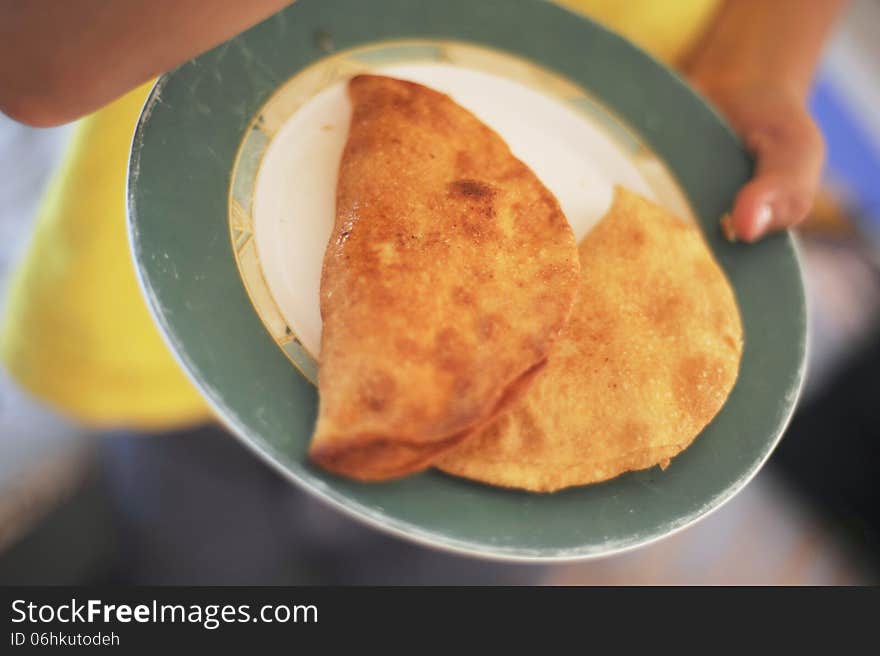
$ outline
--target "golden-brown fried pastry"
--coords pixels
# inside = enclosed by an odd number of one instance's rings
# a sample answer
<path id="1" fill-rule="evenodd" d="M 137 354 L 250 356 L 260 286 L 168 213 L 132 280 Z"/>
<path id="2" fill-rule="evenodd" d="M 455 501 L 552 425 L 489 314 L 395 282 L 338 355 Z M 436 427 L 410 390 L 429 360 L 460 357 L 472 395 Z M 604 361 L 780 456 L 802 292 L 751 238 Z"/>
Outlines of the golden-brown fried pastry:
<path id="1" fill-rule="evenodd" d="M 510 410 L 438 461 L 439 468 L 449 473 L 497 485 L 544 492 L 606 480 L 626 471 L 668 464 L 668 460 L 687 447 L 723 405 L 736 379 L 742 348 L 742 329 L 733 291 L 697 229 L 637 195 L 618 188 L 611 210 L 580 245 L 581 277 L 579 296 L 569 323 L 541 375 Z"/>
<path id="2" fill-rule="evenodd" d="M 322 343 L 319 370 L 320 411 L 310 451 L 313 460 L 331 471 L 362 480 L 381 480 L 418 471 L 499 413 L 525 387 L 544 364 L 571 311 L 578 284 L 577 244 L 556 199 L 493 131 L 445 95 L 420 85 L 380 76 L 363 75 L 349 81 L 353 115 L 339 175 L 335 226 L 325 256 L 321 281 Z"/>

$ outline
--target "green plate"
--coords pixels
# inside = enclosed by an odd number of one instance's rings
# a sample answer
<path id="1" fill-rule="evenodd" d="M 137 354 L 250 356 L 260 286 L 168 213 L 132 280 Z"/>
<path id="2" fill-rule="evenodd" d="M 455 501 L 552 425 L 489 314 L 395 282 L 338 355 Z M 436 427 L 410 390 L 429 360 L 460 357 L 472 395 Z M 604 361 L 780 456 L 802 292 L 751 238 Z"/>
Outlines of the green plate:
<path id="1" fill-rule="evenodd" d="M 678 76 L 617 35 L 552 4 L 537 0 L 369 0 L 299 0 L 293 7 L 161 78 L 146 103 L 133 140 L 128 186 L 130 240 L 144 292 L 159 327 L 182 366 L 226 425 L 247 445 L 294 482 L 354 517 L 412 540 L 482 557 L 529 561 L 568 560 L 604 555 L 643 545 L 687 526 L 725 503 L 755 475 L 776 445 L 794 408 L 804 373 L 806 314 L 803 287 L 793 238 L 783 233 L 751 246 L 727 244 L 717 224 L 751 171 L 751 161 L 730 129 Z M 332 476 L 308 463 L 306 452 L 316 414 L 317 391 L 282 352 L 270 321 L 259 315 L 239 257 L 234 205 L 251 192 L 236 188 L 242 167 L 254 171 L 259 162 L 242 149 L 260 129 L 264 108 L 289 79 L 331 57 L 396 42 L 408 44 L 397 57 L 424 58 L 426 49 L 411 44 L 457 43 L 512 56 L 583 89 L 665 164 L 679 187 L 736 292 L 746 335 L 739 379 L 724 408 L 690 448 L 673 460 L 667 470 L 652 469 L 625 475 L 609 482 L 543 496 L 494 488 L 430 472 L 383 484 L 360 484 Z"/>

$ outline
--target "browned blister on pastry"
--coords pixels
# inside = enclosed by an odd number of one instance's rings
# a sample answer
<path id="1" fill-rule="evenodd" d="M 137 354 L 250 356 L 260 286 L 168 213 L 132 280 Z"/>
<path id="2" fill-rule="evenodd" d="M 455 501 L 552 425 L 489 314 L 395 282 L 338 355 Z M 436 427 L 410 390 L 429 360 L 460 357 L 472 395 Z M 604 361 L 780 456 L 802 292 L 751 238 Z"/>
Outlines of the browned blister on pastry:
<path id="1" fill-rule="evenodd" d="M 537 491 L 549 491 L 606 480 L 627 471 L 668 464 L 670 459 L 687 447 L 722 407 L 736 380 L 742 349 L 742 330 L 738 309 L 730 286 L 697 229 L 633 193 L 618 188 L 612 208 L 580 245 L 581 277 L 579 296 L 569 323 L 541 375 L 511 410 L 437 462 L 446 472 L 497 485 Z"/>
<path id="2" fill-rule="evenodd" d="M 576 241 L 558 203 L 527 166 L 514 157 L 498 135 L 447 96 L 417 84 L 379 76 L 357 76 L 348 84 L 354 112 L 339 174 L 335 226 L 325 256 L 321 281 L 322 343 L 319 371 L 320 409 L 309 455 L 328 470 L 362 480 L 382 480 L 420 470 L 495 416 L 523 391 L 545 362 L 570 313 L 579 281 Z"/>

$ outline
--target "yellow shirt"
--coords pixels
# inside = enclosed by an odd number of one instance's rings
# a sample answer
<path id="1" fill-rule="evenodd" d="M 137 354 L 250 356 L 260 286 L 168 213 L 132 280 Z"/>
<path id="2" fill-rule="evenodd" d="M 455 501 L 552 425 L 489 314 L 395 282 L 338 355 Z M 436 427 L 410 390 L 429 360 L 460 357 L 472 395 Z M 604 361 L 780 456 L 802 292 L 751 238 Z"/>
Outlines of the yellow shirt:
<path id="1" fill-rule="evenodd" d="M 210 416 L 205 404 L 177 366 L 153 324 L 136 281 L 126 236 L 125 179 L 132 130 L 150 87 L 148 83 L 79 122 L 65 158 L 45 195 L 28 252 L 11 282 L 0 334 L 0 357 L 12 376 L 24 387 L 66 415 L 94 427 L 125 427 L 153 430 L 171 429 L 206 420 Z M 711 19 L 719 0 L 558 0 L 562 4 L 593 17 L 634 40 L 664 61 L 675 63 L 697 39 Z"/>
<path id="2" fill-rule="evenodd" d="M 555 0 L 559 4 L 587 15 L 625 36 L 658 58 L 673 66 L 683 59 L 704 32 L 712 20 L 720 4 L 720 0 Z"/>

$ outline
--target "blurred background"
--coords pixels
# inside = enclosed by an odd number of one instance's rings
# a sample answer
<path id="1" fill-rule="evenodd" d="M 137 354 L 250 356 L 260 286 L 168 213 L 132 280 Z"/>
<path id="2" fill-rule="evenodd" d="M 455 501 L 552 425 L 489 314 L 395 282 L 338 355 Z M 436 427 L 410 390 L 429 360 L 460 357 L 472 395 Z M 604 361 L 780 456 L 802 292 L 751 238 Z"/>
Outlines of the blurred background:
<path id="1" fill-rule="evenodd" d="M 18 387 L 0 367 L 0 584 L 152 583 L 173 584 L 433 583 L 438 584 L 867 584 L 880 582 L 880 222 L 880 0 L 855 0 L 839 23 L 825 54 L 810 103 L 828 144 L 824 188 L 812 216 L 798 232 L 810 306 L 809 376 L 801 403 L 779 449 L 758 477 L 735 499 L 696 526 L 656 544 L 623 555 L 582 564 L 547 567 L 500 565 L 440 553 L 368 530 L 307 497 L 262 464 L 232 438 L 212 426 L 179 434 L 93 433 L 60 416 Z M 37 206 L 70 136 L 72 128 L 31 129 L 0 115 L 0 309 L 8 279 L 30 238 Z M 64 326 L 57 326 L 58 339 L 65 339 Z"/>

